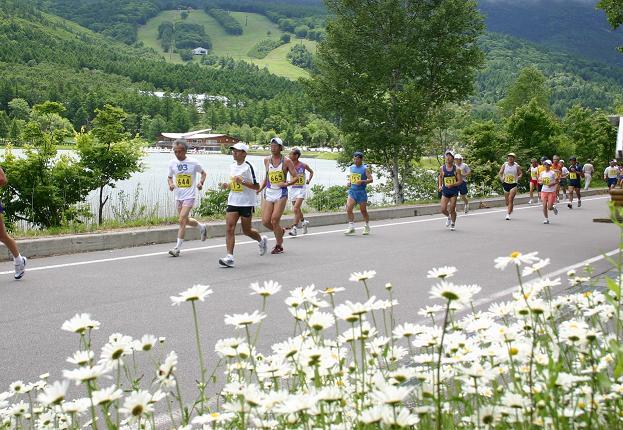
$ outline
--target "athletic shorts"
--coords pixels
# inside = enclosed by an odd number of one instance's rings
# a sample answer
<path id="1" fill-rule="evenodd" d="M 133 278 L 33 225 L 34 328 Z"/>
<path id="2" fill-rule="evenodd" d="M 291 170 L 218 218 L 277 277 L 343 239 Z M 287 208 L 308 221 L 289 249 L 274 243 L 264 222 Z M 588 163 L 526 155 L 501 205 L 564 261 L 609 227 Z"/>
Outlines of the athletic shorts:
<path id="1" fill-rule="evenodd" d="M 617 184 L 618 179 L 616 178 L 607 178 L 607 184 L 609 187 L 614 186 Z"/>
<path id="2" fill-rule="evenodd" d="M 177 209 L 181 209 L 183 207 L 191 207 L 191 208 L 195 206 L 195 200 L 193 197 L 192 199 L 176 200 L 176 205 Z"/>
<path id="3" fill-rule="evenodd" d="M 287 187 L 283 187 L 278 189 L 266 188 L 264 192 L 264 196 L 267 202 L 276 202 L 280 200 L 288 197 L 288 191 Z"/>
<path id="4" fill-rule="evenodd" d="M 459 187 L 455 187 L 453 188 L 443 188 L 442 191 L 442 196 L 448 198 L 450 198 L 455 197 L 459 195 Z"/>
<path id="5" fill-rule="evenodd" d="M 540 194 L 542 202 L 546 203 L 549 205 L 554 205 L 556 202 L 556 192 L 541 192 Z"/>
<path id="6" fill-rule="evenodd" d="M 532 180 L 531 178 L 530 183 L 530 184 L 534 186 L 538 186 L 539 185 L 537 180 Z"/>
<path id="7" fill-rule="evenodd" d="M 237 212 L 242 217 L 246 218 L 251 217 L 253 213 L 255 208 L 252 206 L 238 206 L 228 205 L 226 209 L 227 214 L 228 213 L 233 212 Z"/>
<path id="8" fill-rule="evenodd" d="M 577 188 L 581 188 L 581 185 L 580 180 L 569 180 L 569 187 Z"/>
<path id="9" fill-rule="evenodd" d="M 467 195 L 468 193 L 468 187 L 466 182 L 464 181 L 459 185 L 458 190 L 460 195 Z"/>
<path id="10" fill-rule="evenodd" d="M 303 188 L 296 188 L 292 187 L 289 191 L 289 199 L 294 202 L 298 199 L 305 199 L 306 197 L 306 190 L 303 186 Z"/>
<path id="11" fill-rule="evenodd" d="M 348 192 L 348 197 L 353 199 L 357 204 L 366 203 L 367 203 L 368 198 L 366 190 L 357 190 L 349 189 Z"/>
<path id="12" fill-rule="evenodd" d="M 501 184 L 503 185 L 504 192 L 508 193 L 513 189 L 517 187 L 517 183 L 510 184 L 506 183 Z"/>
<path id="13" fill-rule="evenodd" d="M 561 179 L 560 184 L 561 187 L 563 188 L 567 188 L 569 184 L 569 182 L 567 178 L 563 178 L 565 179 Z"/>

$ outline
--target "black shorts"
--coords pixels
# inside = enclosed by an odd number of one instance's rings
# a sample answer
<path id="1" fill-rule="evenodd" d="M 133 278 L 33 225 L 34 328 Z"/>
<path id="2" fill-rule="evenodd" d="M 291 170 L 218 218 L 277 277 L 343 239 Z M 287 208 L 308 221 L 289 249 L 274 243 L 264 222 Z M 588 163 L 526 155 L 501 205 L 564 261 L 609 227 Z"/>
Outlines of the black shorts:
<path id="1" fill-rule="evenodd" d="M 503 185 L 504 192 L 508 193 L 513 189 L 517 187 L 517 183 L 511 184 L 505 183 L 501 184 Z"/>
<path id="2" fill-rule="evenodd" d="M 240 216 L 246 218 L 251 217 L 254 212 L 255 207 L 251 206 L 238 206 L 228 205 L 226 209 L 226 212 L 230 213 L 231 212 L 235 212 L 239 213 Z"/>
<path id="3" fill-rule="evenodd" d="M 578 189 L 581 188 L 581 184 L 579 180 L 569 180 L 569 187 L 578 188 Z"/>

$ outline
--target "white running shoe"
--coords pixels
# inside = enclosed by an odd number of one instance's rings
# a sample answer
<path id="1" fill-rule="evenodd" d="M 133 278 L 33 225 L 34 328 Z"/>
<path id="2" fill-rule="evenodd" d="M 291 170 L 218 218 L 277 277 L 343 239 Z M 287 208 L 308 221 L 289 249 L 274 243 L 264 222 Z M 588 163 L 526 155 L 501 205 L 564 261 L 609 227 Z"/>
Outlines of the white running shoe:
<path id="1" fill-rule="evenodd" d="M 207 238 L 207 228 L 205 224 L 200 224 L 200 237 L 201 241 L 205 241 Z"/>
<path id="2" fill-rule="evenodd" d="M 344 232 L 345 235 L 351 235 L 355 233 L 355 228 L 351 226 L 349 226 Z"/>
<path id="3" fill-rule="evenodd" d="M 309 221 L 307 220 L 305 220 L 302 222 L 303 234 L 307 234 L 308 233 L 308 229 Z"/>
<path id="4" fill-rule="evenodd" d="M 289 233 L 290 236 L 295 237 L 297 236 L 297 227 L 295 226 L 293 226 Z"/>
<path id="5" fill-rule="evenodd" d="M 445 226 L 448 227 L 450 226 L 452 222 L 450 217 L 448 217 L 446 221 L 446 222 Z"/>
<path id="6" fill-rule="evenodd" d="M 531 198 L 528 202 L 529 205 L 533 204 L 533 200 Z"/>
<path id="7" fill-rule="evenodd" d="M 558 210 L 556 206 L 554 205 L 552 209 L 555 215 L 558 215 Z"/>
<path id="8" fill-rule="evenodd" d="M 168 252 L 169 254 L 170 255 L 174 257 L 179 257 L 180 253 L 180 249 L 176 247 L 174 248 L 173 248 Z"/>
<path id="9" fill-rule="evenodd" d="M 234 262 L 234 258 L 229 256 L 225 256 L 224 258 L 219 259 L 219 264 L 224 267 L 226 267 L 233 268 L 235 264 Z"/>
<path id="10" fill-rule="evenodd" d="M 510 220 L 511 219 L 510 214 L 507 213 L 505 217 L 505 220 Z"/>
<path id="11" fill-rule="evenodd" d="M 16 262 L 15 263 L 15 273 L 14 278 L 17 280 L 21 279 L 25 273 L 25 267 L 27 262 L 27 258 L 22 256 L 21 256 L 20 260 Z"/>
<path id="12" fill-rule="evenodd" d="M 543 222 L 543 224 L 548 224 L 551 222 L 547 219 L 546 218 Z"/>
<path id="13" fill-rule="evenodd" d="M 455 225 L 453 222 L 450 227 L 450 231 L 455 231 Z"/>
<path id="14" fill-rule="evenodd" d="M 263 235 L 262 234 L 261 239 L 258 243 L 259 247 L 259 255 L 262 256 L 266 254 L 267 250 L 267 240 L 268 240 L 267 236 Z"/>
<path id="15" fill-rule="evenodd" d="M 367 225 L 365 225 L 363 229 L 363 230 L 362 234 L 365 235 L 369 235 L 370 233 L 370 227 Z"/>

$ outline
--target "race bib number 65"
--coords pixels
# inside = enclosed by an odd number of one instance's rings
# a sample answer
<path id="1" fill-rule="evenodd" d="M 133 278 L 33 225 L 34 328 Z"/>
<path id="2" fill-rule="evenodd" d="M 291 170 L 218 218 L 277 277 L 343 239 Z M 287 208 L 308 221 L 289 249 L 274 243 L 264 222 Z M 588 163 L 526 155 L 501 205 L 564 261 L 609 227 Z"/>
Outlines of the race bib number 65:
<path id="1" fill-rule="evenodd" d="M 192 176 L 189 174 L 180 174 L 176 175 L 176 186 L 179 188 L 190 188 L 192 183 Z"/>

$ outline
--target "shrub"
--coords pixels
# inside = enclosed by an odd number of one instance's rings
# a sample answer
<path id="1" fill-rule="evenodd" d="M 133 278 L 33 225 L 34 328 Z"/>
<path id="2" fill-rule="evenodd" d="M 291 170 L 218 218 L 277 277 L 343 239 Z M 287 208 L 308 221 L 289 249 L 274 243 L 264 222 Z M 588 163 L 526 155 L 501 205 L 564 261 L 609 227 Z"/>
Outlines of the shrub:
<path id="1" fill-rule="evenodd" d="M 248 53 L 248 56 L 260 59 L 265 58 L 267 54 L 285 43 L 282 40 L 262 39 L 254 45 Z"/>
<path id="2" fill-rule="evenodd" d="M 345 205 L 347 197 L 347 192 L 345 186 L 331 186 L 327 188 L 324 186 L 316 184 L 311 187 L 311 196 L 307 200 L 307 204 L 320 212 L 327 211 L 335 211 L 343 208 Z"/>
<path id="3" fill-rule="evenodd" d="M 207 8 L 206 12 L 214 18 L 223 28 L 228 34 L 235 35 L 241 35 L 243 32 L 243 28 L 241 24 L 225 10 L 214 8 Z"/>
<path id="4" fill-rule="evenodd" d="M 203 217 L 211 217 L 219 215 L 224 215 L 227 207 L 227 203 L 229 192 L 229 190 L 225 190 L 218 188 L 216 189 L 207 189 L 201 201 L 199 206 L 197 209 L 198 214 Z"/>

